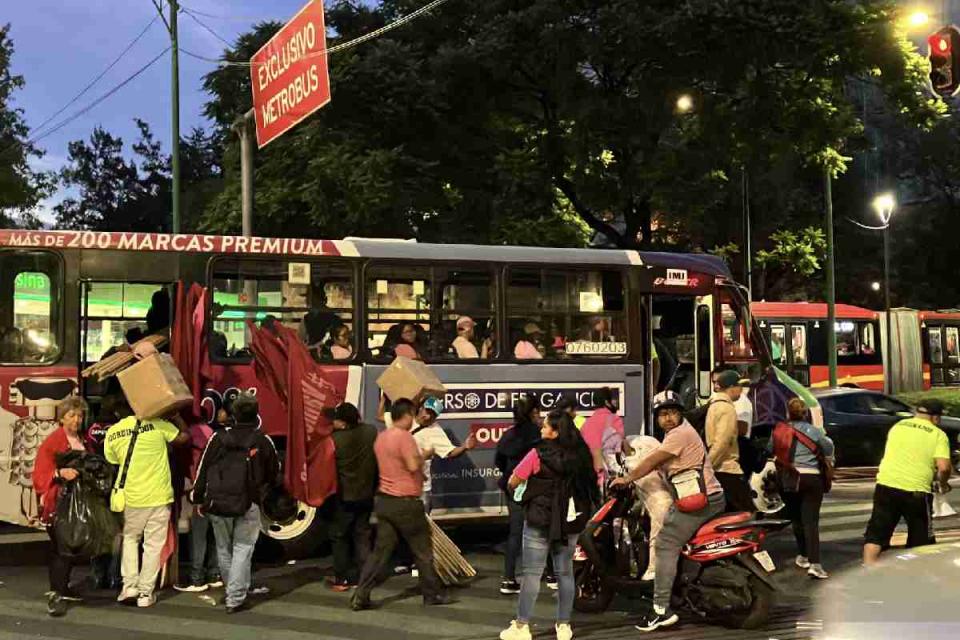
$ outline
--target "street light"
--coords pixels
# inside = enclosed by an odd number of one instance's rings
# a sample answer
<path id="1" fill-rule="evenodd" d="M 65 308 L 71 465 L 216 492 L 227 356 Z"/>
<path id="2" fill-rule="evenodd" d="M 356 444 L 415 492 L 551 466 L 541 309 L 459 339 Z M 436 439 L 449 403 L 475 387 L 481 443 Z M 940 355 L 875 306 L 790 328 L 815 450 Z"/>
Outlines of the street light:
<path id="1" fill-rule="evenodd" d="M 896 201 L 894 195 L 890 193 L 876 195 L 873 201 L 873 207 L 881 222 L 883 234 L 884 256 L 884 292 L 886 323 L 886 350 L 885 357 L 887 364 L 884 378 L 886 392 L 892 394 L 894 390 L 892 374 L 892 331 L 890 295 L 890 279 L 889 275 L 890 259 L 890 242 L 889 233 L 892 215 L 896 205 Z"/>
<path id="2" fill-rule="evenodd" d="M 918 28 L 927 25 L 930 21 L 929 14 L 922 10 L 915 10 L 908 15 L 908 24 L 912 27 Z"/>
<path id="3" fill-rule="evenodd" d="M 676 104 L 676 110 L 680 113 L 686 113 L 692 110 L 694 106 L 694 102 L 692 96 L 688 94 L 683 94 L 678 97 Z"/>
<path id="4" fill-rule="evenodd" d="M 881 288 L 881 283 L 876 281 L 873 281 L 871 285 L 871 289 L 875 292 L 879 292 Z"/>

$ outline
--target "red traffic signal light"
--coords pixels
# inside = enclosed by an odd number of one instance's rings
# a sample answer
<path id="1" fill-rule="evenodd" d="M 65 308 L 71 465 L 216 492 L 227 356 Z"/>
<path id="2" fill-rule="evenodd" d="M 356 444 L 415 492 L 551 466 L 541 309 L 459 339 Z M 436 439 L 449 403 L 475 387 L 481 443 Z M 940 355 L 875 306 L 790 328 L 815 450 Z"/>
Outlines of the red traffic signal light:
<path id="1" fill-rule="evenodd" d="M 948 26 L 939 30 L 927 38 L 928 48 L 928 57 L 931 67 L 929 76 L 932 90 L 942 97 L 952 97 L 960 87 L 960 32 L 955 26 Z"/>

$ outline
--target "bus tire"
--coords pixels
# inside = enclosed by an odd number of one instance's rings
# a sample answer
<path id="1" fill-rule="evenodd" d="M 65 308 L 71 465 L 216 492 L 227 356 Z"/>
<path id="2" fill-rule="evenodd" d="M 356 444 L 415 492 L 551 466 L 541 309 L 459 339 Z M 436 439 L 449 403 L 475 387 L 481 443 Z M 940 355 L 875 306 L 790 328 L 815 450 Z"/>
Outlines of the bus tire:
<path id="1" fill-rule="evenodd" d="M 321 514 L 321 510 L 302 502 L 298 502 L 297 516 L 287 524 L 279 524 L 264 520 L 262 524 L 262 530 L 270 546 L 276 548 L 276 553 L 286 559 L 301 559 L 310 557 L 315 555 L 320 546 L 328 540 L 327 521 Z"/>

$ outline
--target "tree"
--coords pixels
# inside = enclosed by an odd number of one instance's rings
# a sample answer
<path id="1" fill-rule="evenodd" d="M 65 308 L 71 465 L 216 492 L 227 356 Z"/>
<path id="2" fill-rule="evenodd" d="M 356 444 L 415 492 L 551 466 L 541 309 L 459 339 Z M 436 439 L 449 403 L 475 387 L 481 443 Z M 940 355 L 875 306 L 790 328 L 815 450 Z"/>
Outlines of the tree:
<path id="1" fill-rule="evenodd" d="M 24 86 L 23 76 L 11 74 L 11 60 L 15 51 L 9 35 L 10 24 L 0 26 L 0 215 L 3 226 L 38 226 L 39 222 L 31 211 L 47 193 L 50 187 L 47 176 L 32 169 L 29 164 L 30 158 L 40 158 L 43 154 L 29 139 L 29 129 L 23 118 L 23 110 L 12 106 L 14 92 Z"/>

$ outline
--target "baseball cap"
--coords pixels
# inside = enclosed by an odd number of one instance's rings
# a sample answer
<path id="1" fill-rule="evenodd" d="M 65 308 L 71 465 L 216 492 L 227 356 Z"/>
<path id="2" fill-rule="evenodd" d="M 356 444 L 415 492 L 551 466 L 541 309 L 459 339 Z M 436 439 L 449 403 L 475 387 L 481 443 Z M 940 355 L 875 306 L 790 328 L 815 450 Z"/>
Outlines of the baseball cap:
<path id="1" fill-rule="evenodd" d="M 523 331 L 525 335 L 543 334 L 543 331 L 539 325 L 535 322 L 529 322 L 524 325 Z"/>
<path id="2" fill-rule="evenodd" d="M 751 380 L 742 376 L 737 371 L 727 370 L 719 373 L 716 377 L 717 384 L 721 389 L 725 389 L 735 387 L 749 386 Z"/>
<path id="3" fill-rule="evenodd" d="M 476 326 L 476 322 L 472 318 L 468 316 L 462 316 L 457 319 L 456 327 L 458 330 L 470 327 Z"/>
<path id="4" fill-rule="evenodd" d="M 933 416 L 939 416 L 943 415 L 945 407 L 942 401 L 934 399 L 926 399 L 919 403 L 917 407 L 917 411 Z"/>
<path id="5" fill-rule="evenodd" d="M 684 407 L 679 395 L 675 391 L 667 390 L 657 394 L 653 399 L 653 412 L 656 416 L 661 410 L 669 408 L 675 408 L 682 411 Z"/>
<path id="6" fill-rule="evenodd" d="M 360 421 L 360 415 L 356 406 L 348 402 L 344 402 L 333 408 L 328 408 L 324 410 L 325 416 L 330 420 L 339 420 L 351 425 L 357 425 Z"/>
<path id="7" fill-rule="evenodd" d="M 442 413 L 444 408 L 443 401 L 436 397 L 429 397 L 423 402 L 422 407 L 427 410 L 432 411 L 438 418 Z"/>

